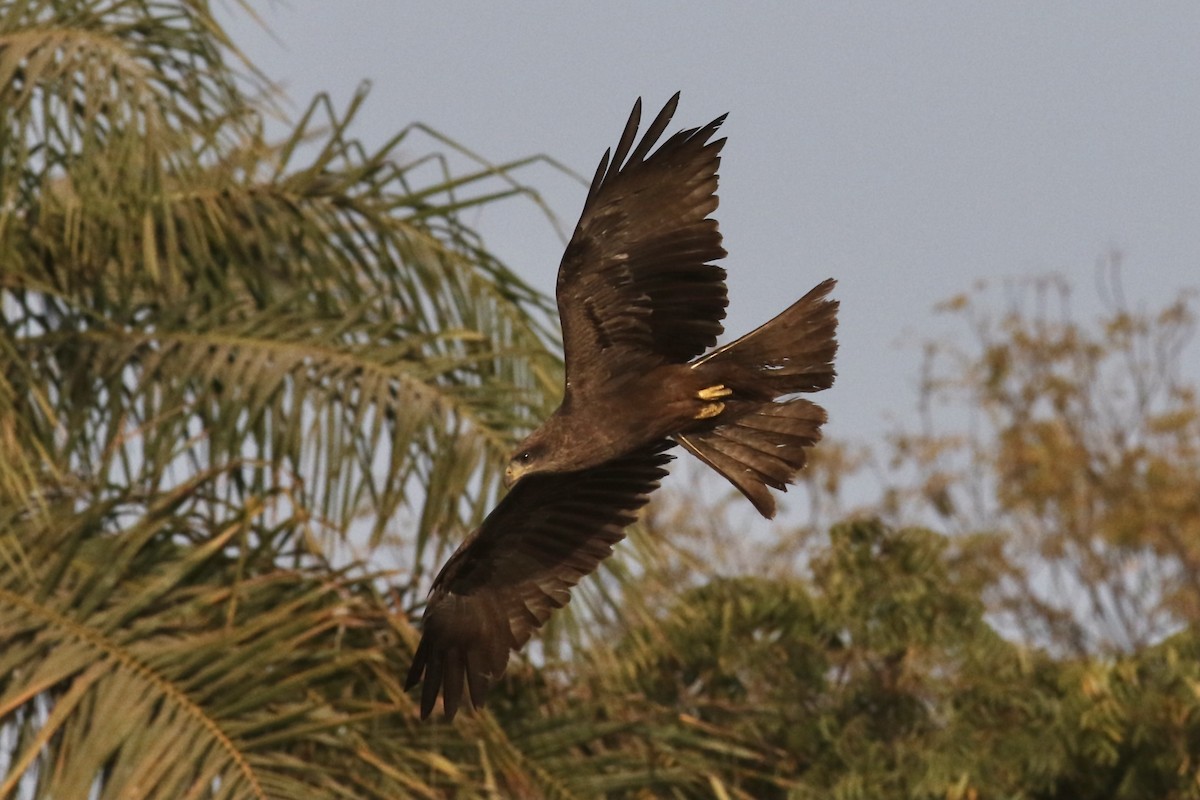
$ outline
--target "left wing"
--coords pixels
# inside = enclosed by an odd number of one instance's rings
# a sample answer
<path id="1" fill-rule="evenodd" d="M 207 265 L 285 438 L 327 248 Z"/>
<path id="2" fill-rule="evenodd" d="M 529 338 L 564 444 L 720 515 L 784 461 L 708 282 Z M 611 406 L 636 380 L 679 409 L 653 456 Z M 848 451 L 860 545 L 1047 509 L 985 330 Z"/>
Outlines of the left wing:
<path id="1" fill-rule="evenodd" d="M 537 474 L 520 481 L 461 545 L 435 579 L 423 618 L 423 633 L 405 684 L 408 689 L 422 681 L 421 718 L 429 716 L 441 691 L 446 719 L 453 718 L 467 689 L 474 708 L 481 707 L 491 686 L 504 672 L 511 651 L 518 650 L 555 610 L 570 601 L 569 590 L 608 556 L 666 472 L 671 442 L 661 441 L 599 466 L 578 472 Z"/>
<path id="2" fill-rule="evenodd" d="M 724 116 L 702 127 L 679 131 L 654 149 L 674 114 L 680 95 L 676 93 L 652 122 L 635 146 L 641 115 L 641 99 L 636 102 L 616 149 L 605 153 L 597 169 L 580 218 L 560 264 L 556 288 L 563 337 L 567 384 L 565 403 L 573 394 L 583 403 L 592 389 L 629 370 L 642 370 L 660 363 L 684 363 L 713 345 L 722 331 L 727 301 L 724 269 L 710 263 L 725 256 L 717 223 L 710 215 L 717 207 L 717 175 L 724 139 L 713 140 Z"/>

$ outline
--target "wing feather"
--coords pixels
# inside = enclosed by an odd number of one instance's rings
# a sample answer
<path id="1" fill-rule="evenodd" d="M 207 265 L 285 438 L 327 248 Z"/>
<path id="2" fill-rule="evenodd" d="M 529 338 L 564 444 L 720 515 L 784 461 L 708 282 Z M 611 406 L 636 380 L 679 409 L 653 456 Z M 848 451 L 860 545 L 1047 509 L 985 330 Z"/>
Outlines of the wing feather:
<path id="1" fill-rule="evenodd" d="M 722 332 L 727 300 L 724 270 L 711 263 L 725 255 L 717 222 L 708 216 L 717 208 L 717 172 L 725 139 L 711 140 L 725 118 L 720 117 L 703 127 L 679 131 L 654 150 L 673 117 L 679 101 L 678 92 L 663 108 L 637 142 L 642 100 L 636 102 L 616 148 L 605 153 L 595 174 L 580 219 L 560 263 L 557 290 L 567 372 L 567 394 L 585 399 L 592 387 L 626 371 L 666 363 L 683 363 L 714 345 Z"/>
<path id="2" fill-rule="evenodd" d="M 406 682 L 409 688 L 422 681 L 421 717 L 430 715 L 440 692 L 445 716 L 451 719 L 464 699 L 464 686 L 473 707 L 481 707 L 490 688 L 506 669 L 510 651 L 519 649 L 548 620 L 552 612 L 570 602 L 569 590 L 607 558 L 665 473 L 670 441 L 662 441 L 591 469 L 577 472 L 533 475 L 519 482 L 450 558 L 434 582 L 423 619 L 423 632 Z"/>

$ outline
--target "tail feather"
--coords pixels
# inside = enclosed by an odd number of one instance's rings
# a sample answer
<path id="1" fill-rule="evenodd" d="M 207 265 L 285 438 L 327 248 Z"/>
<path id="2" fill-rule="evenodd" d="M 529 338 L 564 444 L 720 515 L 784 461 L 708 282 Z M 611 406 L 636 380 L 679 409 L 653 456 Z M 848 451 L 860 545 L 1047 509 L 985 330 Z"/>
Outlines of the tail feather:
<path id="1" fill-rule="evenodd" d="M 821 391 L 832 386 L 836 373 L 832 364 L 837 351 L 836 335 L 838 302 L 827 298 L 837 282 L 828 278 L 775 318 L 733 342 L 716 349 L 692 363 L 694 367 L 729 374 L 729 385 L 740 385 L 768 400 L 792 393 Z"/>
<path id="2" fill-rule="evenodd" d="M 822 283 L 774 319 L 737 340 L 693 362 L 693 366 L 713 375 L 713 380 L 734 389 L 726 411 L 715 419 L 716 425 L 676 436 L 683 446 L 735 485 L 765 518 L 773 518 L 777 503 L 768 488 L 784 491 L 806 463 L 808 449 L 821 439 L 820 426 L 828 419 L 824 409 L 809 400 L 785 396 L 825 389 L 832 385 L 836 374 L 833 363 L 836 352 L 837 302 L 827 298 L 835 283 L 832 279 Z"/>
<path id="3" fill-rule="evenodd" d="M 827 419 L 825 410 L 803 397 L 782 402 L 764 402 L 731 422 L 719 425 L 713 429 L 677 436 L 680 444 L 727 479 L 744 494 L 765 518 L 774 518 L 777 503 L 767 487 L 786 492 L 787 486 L 806 463 L 808 449 L 821 439 L 820 427 Z"/>

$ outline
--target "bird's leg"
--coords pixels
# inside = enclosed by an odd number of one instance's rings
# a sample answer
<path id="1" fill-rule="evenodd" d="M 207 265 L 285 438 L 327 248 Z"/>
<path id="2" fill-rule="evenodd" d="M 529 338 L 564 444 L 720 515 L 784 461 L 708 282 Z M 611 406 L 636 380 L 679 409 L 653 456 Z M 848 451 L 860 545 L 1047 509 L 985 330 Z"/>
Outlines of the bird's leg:
<path id="1" fill-rule="evenodd" d="M 718 384 L 713 386 L 702 389 L 697 392 L 697 398 L 705 401 L 714 400 L 730 396 L 734 391 L 723 385 Z"/>
<path id="2" fill-rule="evenodd" d="M 700 420 L 710 419 L 717 416 L 723 412 L 726 405 L 718 400 L 731 395 L 734 391 L 721 384 L 711 386 L 701 389 L 697 392 L 697 398 L 704 401 L 719 401 L 717 402 L 706 402 L 695 415 L 695 419 Z"/>

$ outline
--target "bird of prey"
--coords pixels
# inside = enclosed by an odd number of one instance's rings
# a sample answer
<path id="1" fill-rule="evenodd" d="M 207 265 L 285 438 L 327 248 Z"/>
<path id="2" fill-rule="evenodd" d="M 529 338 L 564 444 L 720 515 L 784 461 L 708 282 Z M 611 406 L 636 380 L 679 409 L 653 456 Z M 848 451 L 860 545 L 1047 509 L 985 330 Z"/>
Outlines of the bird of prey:
<path id="1" fill-rule="evenodd" d="M 724 118 L 675 134 L 655 149 L 678 104 L 676 93 L 636 145 L 641 103 L 636 103 L 615 151 L 607 152 L 597 168 L 579 223 L 560 263 L 557 291 L 566 363 L 566 390 L 560 408 L 522 444 L 505 472 L 510 491 L 455 552 L 434 581 L 407 687 L 423 682 L 420 713 L 427 718 L 441 692 L 445 715 L 453 718 L 466 693 L 477 708 L 505 669 L 509 658 L 569 597 L 569 590 L 604 559 L 662 478 L 672 438 L 730 480 L 768 518 L 776 512 L 768 486 L 782 490 L 805 463 L 805 451 L 819 439 L 825 411 L 795 394 L 825 389 L 833 383 L 837 302 L 827 299 L 834 281 L 826 280 L 774 319 L 732 343 L 710 351 L 720 333 L 727 303 L 724 270 L 710 263 L 725 256 L 715 219 L 717 172 L 723 139 L 711 141 Z"/>
<path id="2" fill-rule="evenodd" d="M 423 619 L 423 632 L 405 685 L 408 689 L 422 681 L 421 718 L 429 717 L 441 690 L 445 718 L 453 718 L 467 690 L 473 707 L 480 708 L 490 687 L 505 672 L 510 652 L 517 650 L 546 622 L 552 612 L 569 602 L 569 590 L 607 557 L 666 472 L 670 440 L 660 440 L 605 463 L 582 471 L 531 475 L 512 488 L 475 531 L 468 536 L 435 578 Z"/>
<path id="3" fill-rule="evenodd" d="M 674 95 L 636 144 L 642 101 L 636 103 L 615 151 L 606 151 L 593 178 L 580 219 L 560 263 L 556 289 L 566 368 L 564 397 L 559 408 L 520 444 L 505 473 L 508 485 L 538 474 L 578 471 L 599 465 L 649 442 L 671 437 L 735 485 L 764 517 L 773 518 L 777 505 L 767 486 L 782 491 L 804 465 L 807 449 L 817 442 L 826 414 L 819 405 L 793 395 L 827 389 L 835 379 L 837 302 L 827 298 L 835 281 L 824 281 L 774 319 L 730 344 L 708 352 L 722 331 L 727 301 L 724 269 L 710 263 L 725 256 L 716 220 L 709 215 L 717 208 L 717 171 L 725 139 L 711 140 L 725 116 L 702 127 L 676 132 L 651 153 L 673 117 L 680 96 Z"/>

